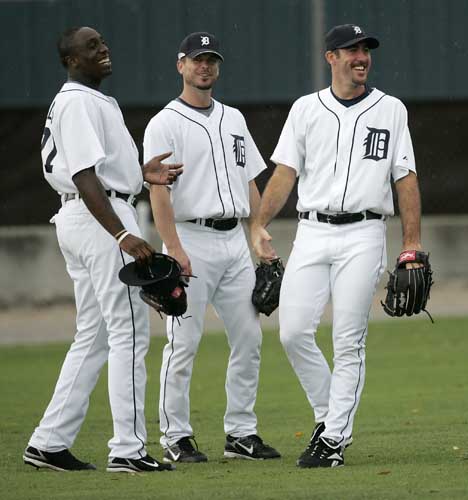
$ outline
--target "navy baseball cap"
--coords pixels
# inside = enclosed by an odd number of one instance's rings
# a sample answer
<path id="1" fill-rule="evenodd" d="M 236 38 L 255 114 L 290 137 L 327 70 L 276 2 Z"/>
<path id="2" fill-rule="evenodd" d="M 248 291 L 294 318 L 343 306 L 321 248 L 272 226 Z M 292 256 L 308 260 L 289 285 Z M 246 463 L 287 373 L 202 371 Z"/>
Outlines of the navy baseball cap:
<path id="1" fill-rule="evenodd" d="M 337 49 L 346 48 L 361 42 L 365 42 L 370 49 L 374 49 L 380 46 L 377 38 L 367 35 L 360 26 L 353 24 L 346 24 L 344 25 L 339 25 L 332 28 L 326 35 L 325 40 L 326 50 L 331 51 Z"/>
<path id="2" fill-rule="evenodd" d="M 178 55 L 178 60 L 179 60 L 186 56 L 193 58 L 201 54 L 208 53 L 212 53 L 219 57 L 221 61 L 225 61 L 219 50 L 219 42 L 215 36 L 207 32 L 196 32 L 188 35 L 180 44 Z"/>

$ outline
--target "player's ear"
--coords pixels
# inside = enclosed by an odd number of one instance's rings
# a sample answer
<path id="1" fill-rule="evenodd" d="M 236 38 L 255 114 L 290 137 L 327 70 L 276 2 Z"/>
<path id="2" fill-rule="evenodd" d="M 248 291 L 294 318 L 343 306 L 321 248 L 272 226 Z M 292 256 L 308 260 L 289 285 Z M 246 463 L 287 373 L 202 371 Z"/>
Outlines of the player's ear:
<path id="1" fill-rule="evenodd" d="M 63 60 L 67 68 L 70 69 L 76 68 L 77 64 L 77 60 L 76 56 L 72 55 L 68 55 L 63 58 Z"/>
<path id="2" fill-rule="evenodd" d="M 184 61 L 183 59 L 179 59 L 181 60 L 177 60 L 176 64 L 177 70 L 179 74 L 182 74 L 183 71 Z"/>
<path id="3" fill-rule="evenodd" d="M 340 54 L 338 50 L 327 50 L 325 53 L 325 59 L 330 66 L 333 66 L 333 64 L 340 56 Z"/>

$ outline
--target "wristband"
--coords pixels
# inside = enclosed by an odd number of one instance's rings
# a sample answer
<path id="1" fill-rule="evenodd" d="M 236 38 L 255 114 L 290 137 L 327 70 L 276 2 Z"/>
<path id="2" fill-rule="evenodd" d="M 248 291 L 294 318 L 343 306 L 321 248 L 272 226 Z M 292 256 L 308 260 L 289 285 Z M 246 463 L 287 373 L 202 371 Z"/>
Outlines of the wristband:
<path id="1" fill-rule="evenodd" d="M 123 229 L 121 230 L 114 235 L 114 238 L 117 239 L 125 232 L 126 232 L 126 229 Z"/>
<path id="2" fill-rule="evenodd" d="M 120 244 L 125 238 L 126 237 L 130 234 L 128 231 L 126 231 L 122 234 L 121 234 L 117 240 L 118 244 L 120 245 Z"/>

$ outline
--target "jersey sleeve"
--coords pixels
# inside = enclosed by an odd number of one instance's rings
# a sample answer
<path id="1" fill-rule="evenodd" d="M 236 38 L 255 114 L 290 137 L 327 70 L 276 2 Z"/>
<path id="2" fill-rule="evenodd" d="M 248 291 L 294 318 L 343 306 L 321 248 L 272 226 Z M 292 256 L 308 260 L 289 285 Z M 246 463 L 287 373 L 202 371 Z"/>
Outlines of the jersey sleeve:
<path id="1" fill-rule="evenodd" d="M 62 111 L 59 124 L 61 138 L 66 162 L 72 178 L 76 173 L 93 166 L 97 168 L 106 158 L 104 147 L 104 134 L 102 122 L 98 109 L 89 97 L 80 97 L 69 101 Z"/>
<path id="2" fill-rule="evenodd" d="M 296 101 L 289 112 L 288 117 L 284 125 L 276 147 L 271 157 L 271 161 L 277 164 L 281 164 L 295 169 L 298 176 L 304 167 L 305 149 L 304 135 L 300 132 L 299 118 L 300 114 L 299 109 L 299 102 Z"/>
<path id="3" fill-rule="evenodd" d="M 397 131 L 396 144 L 392 166 L 392 177 L 394 181 L 396 181 L 408 175 L 409 171 L 416 173 L 416 169 L 415 160 L 412 142 L 408 125 L 408 115 L 405 107 L 400 101 L 399 104 L 400 108 L 399 111 Z"/>
<path id="4" fill-rule="evenodd" d="M 145 130 L 143 142 L 143 150 L 144 162 L 146 163 L 154 157 L 165 153 L 172 152 L 171 156 L 164 160 L 164 163 L 175 163 L 174 152 L 174 142 L 169 132 L 170 128 L 163 116 L 164 110 L 151 119 Z"/>
<path id="5" fill-rule="evenodd" d="M 246 160 L 247 177 L 249 181 L 256 178 L 260 173 L 267 168 L 267 167 L 252 137 L 250 132 L 246 125 L 245 136 Z"/>

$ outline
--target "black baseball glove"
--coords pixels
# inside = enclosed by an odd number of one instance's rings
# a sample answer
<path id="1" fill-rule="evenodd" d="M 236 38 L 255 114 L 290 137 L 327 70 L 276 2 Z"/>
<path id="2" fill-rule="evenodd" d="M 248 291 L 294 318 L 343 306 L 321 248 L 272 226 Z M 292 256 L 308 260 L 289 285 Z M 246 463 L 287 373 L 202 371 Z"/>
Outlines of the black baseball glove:
<path id="1" fill-rule="evenodd" d="M 265 263 L 258 264 L 255 272 L 256 274 L 256 281 L 252 296 L 252 302 L 259 313 L 263 313 L 268 316 L 279 306 L 279 300 L 281 284 L 284 272 L 284 267 L 280 258 L 272 260 L 271 264 Z"/>
<path id="2" fill-rule="evenodd" d="M 429 254 L 414 250 L 402 252 L 398 258 L 395 268 L 389 275 L 389 279 L 386 288 L 387 294 L 384 302 L 380 301 L 384 310 L 388 315 L 400 317 L 404 315 L 410 316 L 414 314 L 418 314 L 422 311 L 426 312 L 433 322 L 432 318 L 426 310 L 426 304 L 430 297 L 430 290 L 433 283 L 431 267 L 429 261 Z M 406 263 L 418 263 L 423 266 L 416 268 L 406 269 Z"/>
<path id="3" fill-rule="evenodd" d="M 187 298 L 185 290 L 187 284 L 184 278 L 180 264 L 173 258 L 168 255 L 159 253 L 154 253 L 150 262 L 140 264 L 135 261 L 126 265 L 120 270 L 119 275 L 120 280 L 128 285 L 141 287 L 139 294 L 143 301 L 152 307 L 159 313 L 163 313 L 169 316 L 181 316 L 187 311 Z"/>

